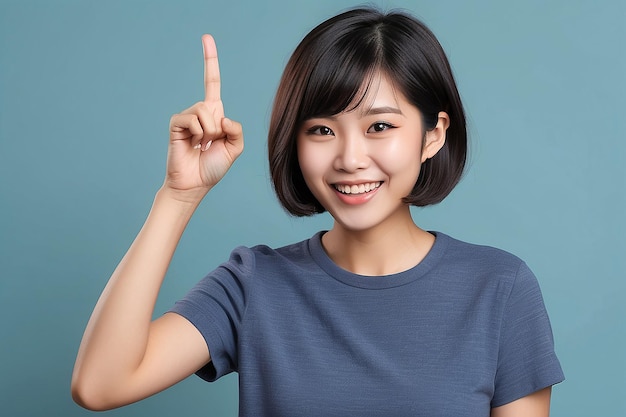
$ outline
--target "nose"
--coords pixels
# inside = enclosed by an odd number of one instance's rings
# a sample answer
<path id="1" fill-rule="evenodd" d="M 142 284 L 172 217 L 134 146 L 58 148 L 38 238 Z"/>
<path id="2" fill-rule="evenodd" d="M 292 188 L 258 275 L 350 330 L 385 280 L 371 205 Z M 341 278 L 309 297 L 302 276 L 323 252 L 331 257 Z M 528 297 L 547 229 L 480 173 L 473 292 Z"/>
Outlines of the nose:
<path id="1" fill-rule="evenodd" d="M 357 133 L 350 134 L 344 134 L 337 142 L 337 150 L 334 164 L 334 168 L 339 171 L 351 172 L 355 172 L 361 169 L 366 169 L 369 165 L 370 161 L 366 139 L 361 135 Z"/>

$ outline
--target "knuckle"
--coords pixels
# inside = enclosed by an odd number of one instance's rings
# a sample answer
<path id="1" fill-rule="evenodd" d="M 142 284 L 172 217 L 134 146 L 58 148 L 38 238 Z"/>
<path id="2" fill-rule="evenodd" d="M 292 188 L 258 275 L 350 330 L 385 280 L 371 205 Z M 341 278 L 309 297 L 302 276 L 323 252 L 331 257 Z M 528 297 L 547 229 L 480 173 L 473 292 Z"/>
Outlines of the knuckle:
<path id="1" fill-rule="evenodd" d="M 205 129 L 205 133 L 210 136 L 215 138 L 216 137 L 219 135 L 220 135 L 221 131 L 214 126 L 210 126 Z"/>
<path id="2" fill-rule="evenodd" d="M 207 103 L 203 101 L 198 101 L 193 107 L 200 111 L 207 111 L 208 109 Z"/>
<path id="3" fill-rule="evenodd" d="M 169 122 L 169 126 L 172 127 L 176 126 L 180 126 L 183 118 L 183 115 L 179 114 L 176 114 L 172 115 Z"/>

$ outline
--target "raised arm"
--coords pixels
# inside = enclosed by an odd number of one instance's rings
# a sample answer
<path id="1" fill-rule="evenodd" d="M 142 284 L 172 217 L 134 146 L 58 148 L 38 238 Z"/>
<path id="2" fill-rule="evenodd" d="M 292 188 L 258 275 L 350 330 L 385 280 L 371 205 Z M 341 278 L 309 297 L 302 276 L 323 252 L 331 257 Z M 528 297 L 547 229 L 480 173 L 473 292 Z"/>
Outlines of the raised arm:
<path id="1" fill-rule="evenodd" d="M 217 52 L 212 36 L 206 35 L 202 37 L 205 61 L 205 99 L 171 118 L 166 177 L 163 185 L 157 193 L 151 210 L 144 225 L 111 277 L 97 302 L 84 334 L 77 357 L 72 378 L 72 396 L 77 403 L 84 407 L 95 410 L 111 409 L 140 400 L 164 389 L 183 379 L 211 360 L 207 344 L 193 325 L 176 314 L 167 314 L 151 322 L 158 293 L 176 247 L 189 220 L 206 193 L 222 178 L 243 149 L 243 139 L 241 125 L 224 117 L 224 112 L 220 94 L 220 79 Z"/>

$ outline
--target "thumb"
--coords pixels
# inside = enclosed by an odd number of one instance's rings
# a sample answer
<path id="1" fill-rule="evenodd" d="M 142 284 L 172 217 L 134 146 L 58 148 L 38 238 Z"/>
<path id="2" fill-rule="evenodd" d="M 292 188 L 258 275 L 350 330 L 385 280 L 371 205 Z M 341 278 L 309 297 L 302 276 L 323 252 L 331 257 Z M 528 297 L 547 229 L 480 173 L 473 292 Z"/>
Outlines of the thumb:
<path id="1" fill-rule="evenodd" d="M 223 131 L 226 137 L 230 142 L 234 142 L 239 141 L 243 139 L 242 125 L 239 123 L 228 118 L 223 118 L 221 123 L 222 127 L 222 131 Z"/>
<path id="2" fill-rule="evenodd" d="M 226 137 L 226 141 L 235 148 L 238 154 L 242 152 L 243 148 L 243 132 L 241 124 L 228 118 L 223 118 L 221 124 L 222 126 L 222 130 Z"/>

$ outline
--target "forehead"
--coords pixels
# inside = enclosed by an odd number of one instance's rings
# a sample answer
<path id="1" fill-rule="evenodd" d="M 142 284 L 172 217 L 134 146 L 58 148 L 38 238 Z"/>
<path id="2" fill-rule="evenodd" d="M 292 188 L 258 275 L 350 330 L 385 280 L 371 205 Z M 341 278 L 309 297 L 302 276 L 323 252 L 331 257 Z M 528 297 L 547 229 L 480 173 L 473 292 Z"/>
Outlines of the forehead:
<path id="1" fill-rule="evenodd" d="M 402 109 L 408 106 L 412 106 L 393 82 L 386 74 L 380 71 L 377 71 L 363 81 L 353 101 L 341 112 L 350 112 L 355 111 L 362 114 L 370 113 L 374 110 L 383 108 L 391 112 L 397 110 L 402 113 Z"/>

